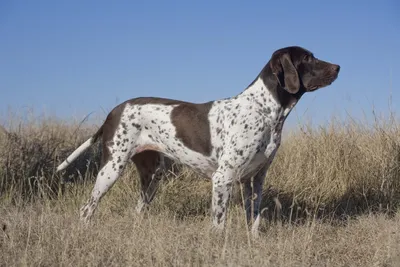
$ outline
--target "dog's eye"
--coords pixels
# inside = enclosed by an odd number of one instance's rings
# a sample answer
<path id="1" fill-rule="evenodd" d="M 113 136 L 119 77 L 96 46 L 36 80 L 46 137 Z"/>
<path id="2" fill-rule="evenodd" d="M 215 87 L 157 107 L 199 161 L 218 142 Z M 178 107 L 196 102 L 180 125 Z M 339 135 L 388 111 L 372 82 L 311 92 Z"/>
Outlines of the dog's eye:
<path id="1" fill-rule="evenodd" d="M 303 59 L 305 62 L 310 62 L 311 60 L 311 56 L 309 55 L 305 55 Z"/>

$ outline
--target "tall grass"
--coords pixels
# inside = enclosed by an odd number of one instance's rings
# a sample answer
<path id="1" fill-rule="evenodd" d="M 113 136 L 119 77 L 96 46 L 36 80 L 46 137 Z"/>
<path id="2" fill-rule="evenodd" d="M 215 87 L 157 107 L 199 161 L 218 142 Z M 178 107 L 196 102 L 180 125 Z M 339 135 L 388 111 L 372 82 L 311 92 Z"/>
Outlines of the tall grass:
<path id="1" fill-rule="evenodd" d="M 68 168 L 67 172 L 61 177 L 55 174 L 55 168 L 60 161 L 65 159 L 75 148 L 78 145 L 91 135 L 92 128 L 87 128 L 81 127 L 77 124 L 67 125 L 48 119 L 48 120 L 21 122 L 8 131 L 3 130 L 0 141 L 1 146 L 0 151 L 0 195 L 12 198 L 22 198 L 26 200 L 39 197 L 53 197 L 58 194 L 63 182 L 72 179 L 82 179 L 82 175 L 86 175 L 86 178 L 92 179 L 97 170 L 100 155 L 99 151 L 99 146 L 94 146 L 90 149 Z"/>
<path id="2" fill-rule="evenodd" d="M 349 117 L 345 122 L 333 119 L 325 126 L 313 127 L 306 125 L 292 131 L 286 136 L 267 175 L 264 193 L 264 207 L 270 208 L 270 213 L 280 207 L 280 219 L 294 218 L 300 214 L 345 216 L 374 211 L 392 212 L 397 210 L 400 191 L 400 125 L 393 115 L 388 118 L 378 119 L 369 124 L 355 121 Z M 63 160 L 78 146 L 96 131 L 96 126 L 84 127 L 79 124 L 67 124 L 48 119 L 38 121 L 29 121 L 0 135 L 0 195 L 12 198 L 22 198 L 28 200 L 33 197 L 53 197 L 59 194 L 62 183 L 93 182 L 98 169 L 101 151 L 99 144 L 95 145 L 73 163 L 62 176 L 55 174 L 55 167 Z M 193 191 L 194 194 L 203 196 L 210 193 L 210 184 L 184 166 L 174 167 L 181 172 L 173 174 L 180 179 L 169 179 L 177 191 L 169 196 L 174 204 L 179 203 L 180 191 Z M 136 170 L 132 163 L 125 173 L 131 173 Z M 134 173 L 131 178 L 133 184 L 139 181 Z M 237 186 L 236 199 L 240 204 L 240 193 Z M 200 186 L 203 181 L 206 186 Z M 163 200 L 169 202 L 168 197 Z"/>
<path id="3" fill-rule="evenodd" d="M 138 197 L 138 179 L 135 167 L 131 163 L 117 183 L 103 199 L 95 216 L 92 228 L 88 230 L 77 223 L 77 212 L 91 191 L 99 160 L 100 150 L 97 145 L 83 155 L 62 175 L 54 174 L 55 168 L 70 153 L 96 130 L 95 126 L 83 127 L 78 123 L 68 124 L 50 119 L 43 119 L 16 123 L 0 136 L 0 220 L 5 230 L 2 238 L 0 231 L 0 247 L 6 254 L 0 258 L 0 265 L 106 265 L 255 265 L 270 263 L 275 266 L 333 265 L 338 266 L 390 265 L 395 264 L 400 246 L 399 224 L 400 184 L 400 122 L 393 116 L 379 119 L 376 115 L 374 122 L 366 123 L 349 118 L 341 121 L 333 119 L 326 125 L 315 127 L 305 125 L 291 131 L 283 139 L 282 145 L 268 173 L 263 194 L 263 233 L 260 240 L 249 241 L 244 224 L 240 186 L 236 186 L 228 222 L 227 233 L 222 237 L 215 236 L 208 230 L 211 193 L 211 183 L 184 167 L 169 168 L 170 174 L 162 184 L 148 214 L 141 216 L 135 215 L 134 207 Z"/>

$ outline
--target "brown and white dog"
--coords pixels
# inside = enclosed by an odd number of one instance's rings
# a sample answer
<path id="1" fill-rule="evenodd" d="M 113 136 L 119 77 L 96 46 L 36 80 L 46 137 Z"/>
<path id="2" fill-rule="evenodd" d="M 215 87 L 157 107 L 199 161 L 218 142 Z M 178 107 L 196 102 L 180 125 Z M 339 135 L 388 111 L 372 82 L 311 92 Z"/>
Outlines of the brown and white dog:
<path id="1" fill-rule="evenodd" d="M 213 226 L 218 229 L 223 229 L 233 182 L 237 181 L 245 183 L 245 206 L 247 218 L 259 218 L 259 209 L 264 178 L 280 144 L 283 124 L 292 109 L 304 93 L 313 91 L 331 84 L 338 76 L 340 66 L 317 59 L 312 53 L 300 47 L 293 46 L 277 50 L 253 82 L 241 93 L 231 98 L 203 103 L 192 103 L 168 99 L 148 97 L 131 99 L 115 107 L 108 115 L 105 121 L 96 133 L 71 154 L 56 170 L 61 171 L 87 148 L 101 138 L 103 147 L 101 167 L 90 198 L 80 211 L 81 220 L 88 222 L 101 199 L 120 176 L 129 160 L 134 162 L 140 175 L 141 189 L 141 196 L 136 208 L 139 213 L 152 201 L 162 174 L 163 157 L 165 156 L 190 167 L 212 180 L 212 216 Z"/>

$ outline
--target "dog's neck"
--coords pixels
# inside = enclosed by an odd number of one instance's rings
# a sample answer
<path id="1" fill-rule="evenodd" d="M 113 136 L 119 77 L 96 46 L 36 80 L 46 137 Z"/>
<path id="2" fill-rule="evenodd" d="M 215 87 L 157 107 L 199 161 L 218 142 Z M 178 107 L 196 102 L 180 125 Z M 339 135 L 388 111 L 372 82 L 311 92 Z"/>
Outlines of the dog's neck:
<path id="1" fill-rule="evenodd" d="M 294 107 L 302 96 L 304 92 L 300 91 L 295 94 L 291 94 L 284 89 L 279 84 L 268 63 L 262 70 L 255 80 L 242 92 L 237 97 L 244 97 L 249 100 L 253 101 L 258 104 L 259 103 L 267 107 L 282 111 L 282 116 L 287 117 L 290 112 Z"/>

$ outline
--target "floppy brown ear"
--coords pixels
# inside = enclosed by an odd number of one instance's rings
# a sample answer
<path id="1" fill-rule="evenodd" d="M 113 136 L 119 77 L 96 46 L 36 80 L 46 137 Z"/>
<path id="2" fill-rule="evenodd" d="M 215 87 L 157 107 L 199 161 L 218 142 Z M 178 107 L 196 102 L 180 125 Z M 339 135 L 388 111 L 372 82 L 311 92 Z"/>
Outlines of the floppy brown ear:
<path id="1" fill-rule="evenodd" d="M 273 56 L 270 64 L 273 74 L 276 76 L 279 83 L 282 87 L 290 93 L 294 94 L 298 92 L 300 88 L 300 83 L 297 71 L 292 62 L 288 53 L 284 53 Z"/>

